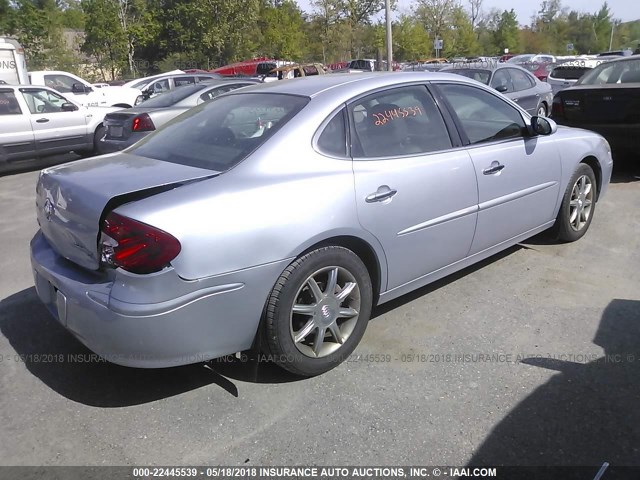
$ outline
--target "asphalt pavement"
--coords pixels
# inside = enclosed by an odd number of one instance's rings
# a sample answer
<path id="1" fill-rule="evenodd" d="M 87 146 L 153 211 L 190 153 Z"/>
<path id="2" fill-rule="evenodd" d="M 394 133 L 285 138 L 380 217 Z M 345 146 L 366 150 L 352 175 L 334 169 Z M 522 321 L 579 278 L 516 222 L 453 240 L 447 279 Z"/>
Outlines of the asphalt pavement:
<path id="1" fill-rule="evenodd" d="M 363 340 L 349 361 L 325 375 L 302 380 L 257 359 L 237 359 L 163 370 L 130 369 L 100 361 L 54 321 L 36 298 L 29 263 L 28 244 L 36 229 L 34 194 L 37 171 L 0 176 L 0 465 L 371 465 L 459 465 L 474 464 L 541 465 L 640 464 L 640 374 L 640 181 L 629 173 L 617 175 L 606 198 L 598 203 L 589 233 L 576 244 L 553 244 L 542 236 L 377 309 Z"/>

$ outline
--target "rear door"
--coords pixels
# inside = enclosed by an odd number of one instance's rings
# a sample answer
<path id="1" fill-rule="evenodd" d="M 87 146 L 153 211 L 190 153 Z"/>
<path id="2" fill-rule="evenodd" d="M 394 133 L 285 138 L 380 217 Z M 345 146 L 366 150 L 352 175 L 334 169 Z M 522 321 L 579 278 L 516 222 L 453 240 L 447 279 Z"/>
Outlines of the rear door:
<path id="1" fill-rule="evenodd" d="M 561 170 L 560 158 L 552 137 L 528 136 L 523 117 L 519 111 L 499 96 L 480 88 L 470 85 L 443 83 L 438 86 L 455 116 L 468 152 L 471 157 L 477 178 L 479 195 L 477 227 L 470 254 L 481 252 L 553 221 L 555 209 L 559 198 Z"/>
<path id="2" fill-rule="evenodd" d="M 5 162 L 25 158 L 29 158 L 35 156 L 35 140 L 28 114 L 22 110 L 14 90 L 6 88 L 0 88 L 0 161 Z"/>
<path id="3" fill-rule="evenodd" d="M 29 118 L 34 135 L 38 154 L 43 155 L 71 151 L 75 149 L 90 148 L 93 142 L 93 135 L 88 133 L 87 122 L 91 115 L 84 107 L 74 111 L 63 111 L 62 106 L 68 100 L 52 90 L 36 87 L 20 88 L 23 98 L 29 109 Z"/>
<path id="4" fill-rule="evenodd" d="M 464 258 L 470 249 L 476 223 L 477 187 L 474 169 L 467 152 L 463 149 L 452 149 L 460 139 L 450 137 L 444 118 L 425 85 L 415 85 L 385 89 L 355 101 L 349 107 L 353 164 L 358 217 L 362 226 L 377 237 L 384 249 L 388 265 L 388 291 L 401 286 Z"/>

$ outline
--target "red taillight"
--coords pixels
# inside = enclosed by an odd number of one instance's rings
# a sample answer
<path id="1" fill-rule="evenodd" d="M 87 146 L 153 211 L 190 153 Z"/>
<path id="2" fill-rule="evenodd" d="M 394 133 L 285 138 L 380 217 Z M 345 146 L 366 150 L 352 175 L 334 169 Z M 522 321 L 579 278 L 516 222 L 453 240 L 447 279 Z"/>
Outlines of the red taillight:
<path id="1" fill-rule="evenodd" d="M 181 246 L 178 240 L 168 233 L 146 224 L 112 212 L 105 218 L 102 228 L 102 233 L 110 238 L 103 238 L 102 247 L 102 262 L 114 267 L 120 267 L 132 273 L 143 274 L 155 272 L 167 266 L 181 251 Z"/>
<path id="2" fill-rule="evenodd" d="M 132 125 L 132 131 L 136 132 L 147 131 L 151 131 L 155 130 L 155 126 L 152 121 L 150 117 L 147 113 L 144 113 L 134 117 Z"/>
<path id="3" fill-rule="evenodd" d="M 553 118 L 560 118 L 564 117 L 564 108 L 562 102 L 560 98 L 554 98 L 552 105 L 552 109 L 551 116 Z"/>

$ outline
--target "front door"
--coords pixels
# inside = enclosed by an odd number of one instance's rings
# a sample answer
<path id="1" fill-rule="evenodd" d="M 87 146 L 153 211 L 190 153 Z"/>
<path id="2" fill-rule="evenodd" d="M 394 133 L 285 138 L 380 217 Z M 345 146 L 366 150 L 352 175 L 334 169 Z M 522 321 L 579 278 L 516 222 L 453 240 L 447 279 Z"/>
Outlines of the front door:
<path id="1" fill-rule="evenodd" d="M 36 146 L 39 155 L 45 155 L 71 151 L 75 149 L 90 148 L 93 142 L 93 135 L 87 131 L 87 110 L 82 107 L 74 111 L 65 111 L 62 106 L 69 101 L 52 90 L 39 87 L 21 88 L 22 95 L 30 111 L 30 119 L 35 138 Z"/>
<path id="2" fill-rule="evenodd" d="M 388 291 L 437 270 L 465 257 L 470 248 L 476 223 L 477 189 L 474 168 L 465 149 L 452 150 L 452 141 L 439 110 L 425 85 L 412 85 L 383 90 L 356 101 L 349 106 L 353 163 L 358 217 L 362 226 L 377 237 L 384 249 L 388 264 Z"/>
<path id="3" fill-rule="evenodd" d="M 468 144 L 467 150 L 470 154 L 477 177 L 479 194 L 478 223 L 470 254 L 477 253 L 514 238 L 552 221 L 560 192 L 561 162 L 552 137 L 529 136 L 524 120 L 519 111 L 497 95 L 471 85 L 451 84 L 442 84 L 438 85 L 453 110 Z"/>

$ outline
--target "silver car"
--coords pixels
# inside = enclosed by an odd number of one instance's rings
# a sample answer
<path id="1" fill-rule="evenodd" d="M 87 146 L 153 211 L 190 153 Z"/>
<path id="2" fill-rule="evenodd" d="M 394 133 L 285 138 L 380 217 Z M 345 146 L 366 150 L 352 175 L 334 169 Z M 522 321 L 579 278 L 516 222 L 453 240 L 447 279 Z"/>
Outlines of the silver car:
<path id="1" fill-rule="evenodd" d="M 182 86 L 146 101 L 136 107 L 107 114 L 104 120 L 105 129 L 103 137 L 96 143 L 99 153 L 109 153 L 121 150 L 132 145 L 182 113 L 191 108 L 208 101 L 224 93 L 261 82 L 257 80 L 234 79 L 230 80 L 223 79 L 208 81 Z"/>
<path id="2" fill-rule="evenodd" d="M 553 93 L 550 85 L 537 79 L 534 75 L 524 68 L 510 63 L 484 62 L 470 62 L 472 63 L 455 64 L 441 70 L 441 72 L 454 73 L 468 77 L 490 86 L 517 103 L 531 115 L 546 116 L 550 113 L 553 100 Z"/>
<path id="3" fill-rule="evenodd" d="M 30 244 L 36 292 L 55 318 L 89 348 L 117 364 L 139 367 L 164 367 L 199 362 L 252 348 L 261 349 L 282 367 L 303 376 L 326 372 L 344 360 L 362 339 L 372 308 L 475 263 L 549 228 L 562 242 L 582 238 L 593 219 L 596 203 L 606 193 L 613 164 L 608 144 L 600 135 L 584 130 L 557 127 L 552 120 L 531 116 L 493 89 L 458 75 L 410 72 L 320 76 L 254 86 L 228 93 L 185 113 L 126 151 L 43 170 L 38 181 L 36 207 L 40 229 Z"/>

